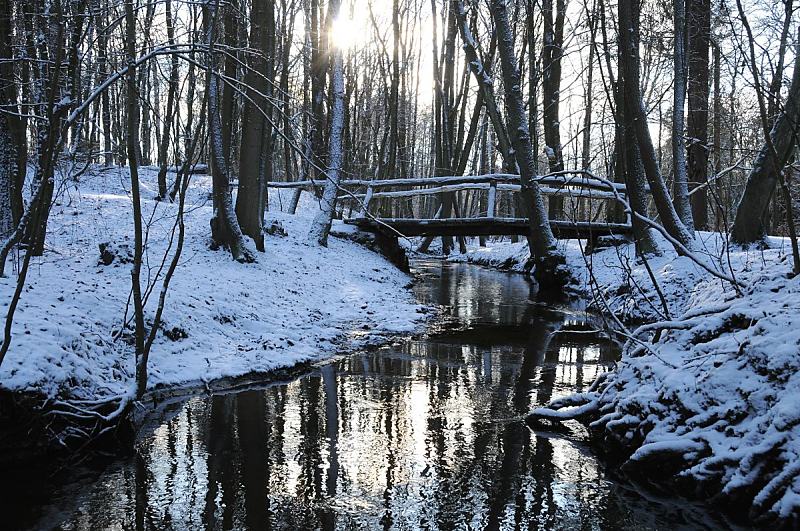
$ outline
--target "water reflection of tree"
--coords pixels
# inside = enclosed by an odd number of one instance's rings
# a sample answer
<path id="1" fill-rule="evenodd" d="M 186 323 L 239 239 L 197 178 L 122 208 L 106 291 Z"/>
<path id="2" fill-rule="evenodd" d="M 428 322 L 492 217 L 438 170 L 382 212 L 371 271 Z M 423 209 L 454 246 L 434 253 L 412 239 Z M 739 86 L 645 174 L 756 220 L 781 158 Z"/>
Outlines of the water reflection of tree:
<path id="1" fill-rule="evenodd" d="M 496 473 L 496 479 L 492 488 L 487 527 L 495 529 L 499 528 L 507 506 L 513 504 L 516 523 L 521 523 L 526 501 L 521 495 L 527 470 L 536 473 L 533 506 L 527 513 L 537 516 L 541 523 L 550 524 L 554 515 L 553 495 L 551 486 L 553 475 L 552 446 L 546 441 L 537 437 L 532 457 L 530 457 L 532 436 L 524 423 L 517 421 L 504 423 L 502 429 L 502 461 Z M 526 413 L 530 408 L 530 392 L 539 369 L 539 393 L 550 396 L 554 383 L 554 372 L 543 367 L 548 347 L 560 322 L 538 319 L 531 314 L 523 321 L 534 323 L 523 353 L 522 363 L 516 373 L 508 375 L 510 381 L 503 387 L 511 390 L 510 405 L 513 412 L 518 415 Z"/>
<path id="2" fill-rule="evenodd" d="M 270 462 L 268 458 L 270 441 L 271 419 L 267 412 L 266 393 L 255 391 L 238 394 L 236 402 L 238 436 L 241 452 L 241 485 L 244 501 L 245 521 L 248 529 L 265 529 L 269 527 L 269 496 Z"/>
<path id="3" fill-rule="evenodd" d="M 320 379 L 317 375 L 306 379 L 301 387 L 300 398 L 300 432 L 301 438 L 298 458 L 300 459 L 301 473 L 298 479 L 297 495 L 302 506 L 306 508 L 313 507 L 322 501 L 322 466 L 323 462 L 319 447 L 320 427 L 319 402 L 320 388 Z M 297 524 L 306 528 L 316 527 L 314 512 L 301 509 L 300 514 L 295 516 L 301 518 Z"/>
<path id="4" fill-rule="evenodd" d="M 212 397 L 210 411 L 205 431 L 207 456 L 206 460 L 207 478 L 207 487 L 203 520 L 207 531 L 216 529 L 217 496 L 221 493 L 222 519 L 222 529 L 232 529 L 236 497 L 236 479 L 233 467 L 233 435 L 234 405 L 235 395 L 218 395 Z"/>

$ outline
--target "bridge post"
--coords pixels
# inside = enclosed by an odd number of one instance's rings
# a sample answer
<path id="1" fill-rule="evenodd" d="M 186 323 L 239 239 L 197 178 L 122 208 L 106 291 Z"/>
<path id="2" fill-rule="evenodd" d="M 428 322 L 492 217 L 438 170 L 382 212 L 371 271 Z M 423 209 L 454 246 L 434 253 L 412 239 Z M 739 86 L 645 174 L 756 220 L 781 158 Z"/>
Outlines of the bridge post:
<path id="1" fill-rule="evenodd" d="M 363 202 L 363 206 L 359 212 L 359 217 L 366 217 L 369 210 L 369 205 L 372 199 L 374 191 L 372 186 L 368 186 Z"/>
<path id="2" fill-rule="evenodd" d="M 488 193 L 487 210 L 487 218 L 494 218 L 495 216 L 496 195 L 497 191 L 497 181 L 493 179 L 490 181 L 490 185 Z"/>

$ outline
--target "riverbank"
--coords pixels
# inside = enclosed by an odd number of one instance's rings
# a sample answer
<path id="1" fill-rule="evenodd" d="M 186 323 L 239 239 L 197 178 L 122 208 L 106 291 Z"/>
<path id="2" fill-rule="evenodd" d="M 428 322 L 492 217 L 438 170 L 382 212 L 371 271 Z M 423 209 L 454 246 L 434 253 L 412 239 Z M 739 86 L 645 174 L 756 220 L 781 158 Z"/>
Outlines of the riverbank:
<path id="1" fill-rule="evenodd" d="M 710 501 L 749 521 L 791 528 L 800 525 L 800 336 L 800 277 L 790 278 L 791 258 L 788 240 L 770 237 L 767 249 L 728 249 L 717 234 L 699 233 L 698 256 L 741 283 L 739 290 L 715 277 L 688 258 L 679 256 L 661 239 L 661 256 L 649 258 L 647 265 L 636 258 L 630 244 L 600 250 L 584 258 L 576 241 L 562 244 L 575 277 L 574 288 L 589 296 L 592 306 L 604 312 L 616 325 L 643 325 L 627 331 L 631 339 L 616 369 L 600 379 L 590 391 L 533 411 L 534 422 L 579 419 L 591 427 L 604 448 L 615 448 L 623 473 L 654 488 Z M 451 259 L 520 271 L 528 254 L 525 244 L 499 243 Z"/>
<path id="2" fill-rule="evenodd" d="M 149 389 L 204 386 L 214 380 L 263 373 L 328 357 L 341 348 L 385 341 L 389 337 L 414 331 L 426 315 L 407 288 L 412 279 L 379 255 L 355 243 L 331 237 L 328 248 L 306 244 L 309 223 L 318 209 L 314 199 L 304 194 L 296 216 L 279 212 L 288 202 L 288 194 L 271 193 L 266 226 L 275 229 L 266 239 L 266 253 L 257 253 L 257 264 L 236 264 L 226 250 L 210 250 L 209 221 L 212 215 L 210 176 L 193 175 L 185 209 L 186 239 L 181 259 L 168 292 L 161 326 L 149 359 Z M 130 337 L 130 268 L 133 235 L 128 173 L 126 167 L 89 171 L 77 181 L 57 178 L 57 195 L 50 219 L 44 256 L 33 259 L 14 321 L 12 345 L 0 369 L 0 391 L 14 394 L 37 393 L 43 400 L 99 401 L 129 394 L 133 386 L 134 358 Z M 152 317 L 161 284 L 156 278 L 173 229 L 177 205 L 157 201 L 156 168 L 146 167 L 140 171 L 147 249 L 141 277 L 149 284 L 147 314 Z M 16 283 L 16 274 L 0 279 L 0 299 L 5 313 Z M 100 244 L 112 251 L 101 257 Z"/>
<path id="3" fill-rule="evenodd" d="M 426 323 L 426 333 L 409 340 L 338 356 L 332 363 L 316 364 L 297 378 L 230 393 L 199 394 L 151 417 L 138 435 L 132 455 L 120 455 L 82 478 L 73 468 L 61 477 L 44 479 L 25 468 L 16 476 L 3 470 L 0 491 L 11 507 L 10 528 L 127 528 L 142 514 L 153 528 L 169 528 L 179 522 L 190 528 L 248 527 L 253 529 L 382 528 L 414 529 L 424 527 L 507 529 L 520 525 L 545 529 L 613 529 L 720 528 L 725 521 L 688 503 L 659 503 L 612 479 L 588 444 L 588 432 L 577 426 L 567 437 L 528 429 L 522 419 L 531 408 L 581 390 L 613 364 L 617 348 L 601 334 L 593 334 L 595 317 L 566 302 L 531 304 L 531 283 L 521 275 L 505 274 L 482 267 L 424 259 L 412 261 L 415 278 L 412 290 L 420 303 L 445 309 L 440 318 Z"/>

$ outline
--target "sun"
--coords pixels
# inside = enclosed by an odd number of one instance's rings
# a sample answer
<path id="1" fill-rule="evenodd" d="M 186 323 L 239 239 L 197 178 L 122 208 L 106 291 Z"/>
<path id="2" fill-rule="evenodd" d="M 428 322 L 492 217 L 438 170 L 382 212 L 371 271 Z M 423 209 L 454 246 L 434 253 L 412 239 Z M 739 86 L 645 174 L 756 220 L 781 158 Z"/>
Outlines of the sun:
<path id="1" fill-rule="evenodd" d="M 331 28 L 331 40 L 334 46 L 342 50 L 348 50 L 355 47 L 358 44 L 363 41 L 363 29 L 359 27 L 360 25 L 353 20 L 344 16 L 340 16 L 333 21 Z"/>

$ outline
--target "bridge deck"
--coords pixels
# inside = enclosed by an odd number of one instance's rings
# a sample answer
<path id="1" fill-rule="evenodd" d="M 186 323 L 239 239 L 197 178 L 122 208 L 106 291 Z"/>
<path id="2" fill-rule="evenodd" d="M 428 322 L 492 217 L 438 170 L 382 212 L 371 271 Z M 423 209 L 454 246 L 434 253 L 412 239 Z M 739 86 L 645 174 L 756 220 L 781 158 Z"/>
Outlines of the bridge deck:
<path id="1" fill-rule="evenodd" d="M 435 219 L 383 218 L 374 219 L 361 217 L 345 219 L 345 223 L 355 225 L 362 229 L 374 232 L 392 233 L 386 225 L 406 236 L 484 236 L 525 235 L 529 229 L 529 221 L 524 218 L 457 218 Z M 631 225 L 619 223 L 587 222 L 575 222 L 564 220 L 550 220 L 551 228 L 558 239 L 594 239 L 600 236 L 631 234 Z"/>

